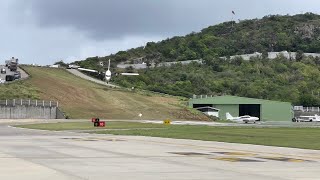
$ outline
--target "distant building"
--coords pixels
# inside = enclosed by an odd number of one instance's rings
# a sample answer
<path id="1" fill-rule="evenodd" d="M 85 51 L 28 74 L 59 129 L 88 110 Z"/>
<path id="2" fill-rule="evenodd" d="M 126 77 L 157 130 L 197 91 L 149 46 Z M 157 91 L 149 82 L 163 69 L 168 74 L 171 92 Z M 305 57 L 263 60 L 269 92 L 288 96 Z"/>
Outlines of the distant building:
<path id="1" fill-rule="evenodd" d="M 233 96 L 193 96 L 195 97 L 189 100 L 189 106 L 198 110 L 212 108 L 212 110 L 218 110 L 218 117 L 221 119 L 226 119 L 226 113 L 228 112 L 235 116 L 241 116 L 248 115 L 256 117 L 259 117 L 261 121 L 291 121 L 293 117 L 294 113 L 293 112 L 291 103 L 287 102 L 274 101 L 259 99 L 250 98 Z"/>

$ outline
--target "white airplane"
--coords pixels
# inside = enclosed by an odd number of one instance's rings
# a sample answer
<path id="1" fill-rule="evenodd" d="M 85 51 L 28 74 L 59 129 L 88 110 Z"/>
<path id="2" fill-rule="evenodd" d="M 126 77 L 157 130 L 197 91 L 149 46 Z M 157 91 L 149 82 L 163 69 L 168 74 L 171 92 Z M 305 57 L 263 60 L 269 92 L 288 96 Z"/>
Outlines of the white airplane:
<path id="1" fill-rule="evenodd" d="M 258 117 L 255 117 L 247 115 L 238 117 L 233 117 L 229 112 L 227 113 L 226 114 L 227 121 L 228 120 L 236 122 L 242 122 L 246 123 L 250 122 L 257 123 L 255 122 L 260 120 L 259 119 Z"/>
<path id="2" fill-rule="evenodd" d="M 299 122 L 320 122 L 320 116 L 316 114 L 313 116 L 300 116 L 296 118 L 294 118 L 294 121 Z"/>
<path id="3" fill-rule="evenodd" d="M 112 74 L 110 70 L 110 60 L 109 58 L 108 70 L 105 72 L 104 73 L 105 77 L 104 75 L 104 79 L 107 83 L 111 80 L 111 76 Z M 96 70 L 81 68 L 77 68 L 78 70 L 83 71 L 98 73 L 100 73 L 98 74 L 102 73 Z M 121 75 L 130 76 L 137 76 L 140 74 L 136 73 L 120 73 Z"/>

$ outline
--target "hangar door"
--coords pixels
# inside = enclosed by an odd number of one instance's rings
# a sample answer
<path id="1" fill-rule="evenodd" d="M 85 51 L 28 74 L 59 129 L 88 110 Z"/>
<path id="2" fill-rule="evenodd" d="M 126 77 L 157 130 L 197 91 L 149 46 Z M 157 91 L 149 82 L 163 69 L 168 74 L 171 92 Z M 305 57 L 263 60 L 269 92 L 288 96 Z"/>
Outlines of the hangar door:
<path id="1" fill-rule="evenodd" d="M 212 107 L 212 104 L 193 104 L 193 108 L 197 108 L 206 107 Z"/>
<path id="2" fill-rule="evenodd" d="M 239 116 L 250 115 L 250 116 L 259 117 L 257 118 L 261 119 L 261 105 L 259 104 L 240 104 L 239 107 Z"/>

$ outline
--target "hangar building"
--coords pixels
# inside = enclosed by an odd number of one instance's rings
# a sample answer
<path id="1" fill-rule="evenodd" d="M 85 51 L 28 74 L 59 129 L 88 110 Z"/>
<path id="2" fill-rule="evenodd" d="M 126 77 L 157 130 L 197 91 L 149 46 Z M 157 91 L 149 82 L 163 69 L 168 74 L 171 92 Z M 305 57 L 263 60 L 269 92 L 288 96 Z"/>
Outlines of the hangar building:
<path id="1" fill-rule="evenodd" d="M 263 121 L 291 121 L 294 115 L 291 103 L 287 102 L 274 101 L 259 99 L 241 97 L 233 96 L 221 96 L 207 97 L 202 98 L 194 98 L 189 100 L 189 106 L 198 110 L 203 109 L 214 109 L 215 111 L 219 110 L 218 114 L 220 119 L 226 119 L 226 113 L 228 112 L 235 117 L 239 116 L 248 115 L 258 117 Z"/>

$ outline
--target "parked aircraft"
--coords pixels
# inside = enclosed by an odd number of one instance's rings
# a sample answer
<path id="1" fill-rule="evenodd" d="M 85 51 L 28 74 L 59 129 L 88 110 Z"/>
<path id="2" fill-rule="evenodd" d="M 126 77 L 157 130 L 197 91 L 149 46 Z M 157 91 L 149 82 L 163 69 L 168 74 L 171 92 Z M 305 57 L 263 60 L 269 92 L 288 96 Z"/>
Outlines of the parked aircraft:
<path id="1" fill-rule="evenodd" d="M 100 72 L 96 70 L 81 68 L 77 68 L 78 70 L 83 71 L 92 72 L 101 74 L 102 73 L 104 74 L 104 80 L 107 82 L 109 82 L 111 79 L 112 74 L 110 70 L 110 60 L 109 58 L 108 70 L 106 72 Z M 136 73 L 120 73 L 120 75 L 131 76 L 137 76 L 140 74 Z"/>
<path id="2" fill-rule="evenodd" d="M 255 122 L 260 120 L 259 119 L 258 117 L 255 117 L 247 115 L 238 117 L 233 117 L 229 112 L 227 113 L 226 114 L 227 121 L 228 120 L 236 122 L 242 122 L 246 123 L 250 122 L 257 123 Z"/>

